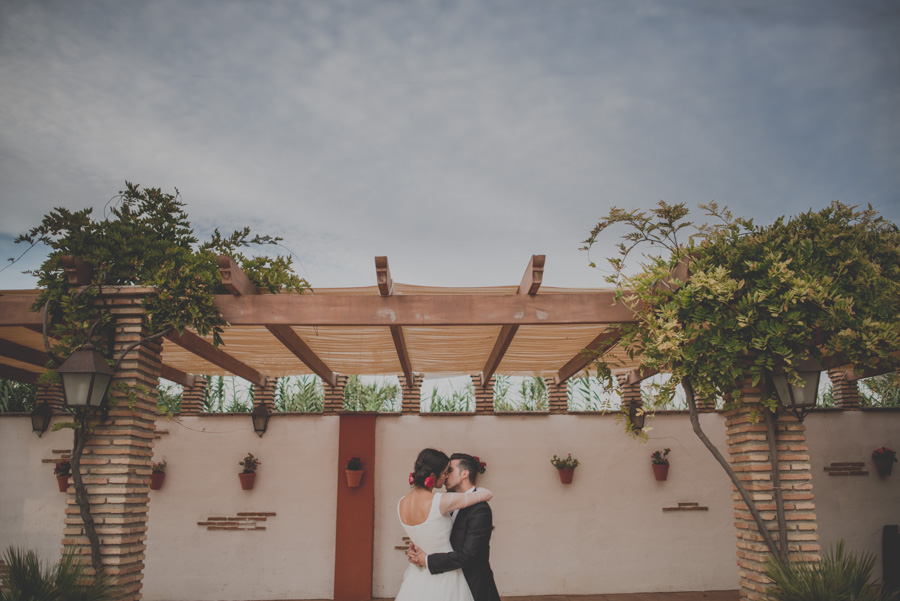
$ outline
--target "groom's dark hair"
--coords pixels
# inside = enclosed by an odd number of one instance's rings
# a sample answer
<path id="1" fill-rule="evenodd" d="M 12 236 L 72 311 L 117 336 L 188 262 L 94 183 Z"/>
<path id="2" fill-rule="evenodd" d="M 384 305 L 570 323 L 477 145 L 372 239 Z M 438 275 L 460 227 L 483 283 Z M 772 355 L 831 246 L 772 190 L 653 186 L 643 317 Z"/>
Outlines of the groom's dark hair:
<path id="1" fill-rule="evenodd" d="M 472 455 L 461 453 L 455 453 L 451 455 L 450 460 L 459 460 L 459 470 L 467 470 L 469 474 L 468 478 L 474 485 L 478 474 L 479 464 Z"/>

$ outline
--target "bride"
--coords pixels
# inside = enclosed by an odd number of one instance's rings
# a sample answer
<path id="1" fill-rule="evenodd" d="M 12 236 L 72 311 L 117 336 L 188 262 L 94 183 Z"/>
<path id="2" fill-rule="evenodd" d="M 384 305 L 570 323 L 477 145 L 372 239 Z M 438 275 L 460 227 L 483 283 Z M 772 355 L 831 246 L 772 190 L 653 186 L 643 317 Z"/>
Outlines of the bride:
<path id="1" fill-rule="evenodd" d="M 398 508 L 399 519 L 407 534 L 414 544 L 427 554 L 453 552 L 449 539 L 453 522 L 449 514 L 453 511 L 492 499 L 492 493 L 486 489 L 465 493 L 433 493 L 431 488 L 443 486 L 450 457 L 442 452 L 432 449 L 424 449 L 418 456 L 410 480 L 413 489 L 399 501 Z M 432 574 L 425 568 L 410 564 L 404 575 L 404 580 L 394 601 L 473 601 L 472 595 L 462 570 L 453 570 L 438 574 Z"/>

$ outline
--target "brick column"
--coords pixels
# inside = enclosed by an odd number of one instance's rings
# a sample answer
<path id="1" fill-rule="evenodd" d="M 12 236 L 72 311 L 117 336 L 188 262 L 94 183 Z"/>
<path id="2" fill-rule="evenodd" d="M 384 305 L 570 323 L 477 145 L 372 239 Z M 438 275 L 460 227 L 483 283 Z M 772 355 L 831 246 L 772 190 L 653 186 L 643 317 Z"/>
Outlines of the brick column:
<path id="1" fill-rule="evenodd" d="M 348 376 L 344 375 L 336 375 L 336 384 L 333 388 L 326 383 L 324 390 L 323 414 L 337 414 L 343 412 L 344 400 L 344 391 Z"/>
<path id="2" fill-rule="evenodd" d="M 60 383 L 55 383 L 51 384 L 38 384 L 35 401 L 36 406 L 42 402 L 46 402 L 53 414 L 58 414 L 65 413 L 64 410 L 65 405 L 62 387 Z"/>
<path id="3" fill-rule="evenodd" d="M 856 410 L 860 409 L 860 396 L 856 380 L 846 380 L 846 372 L 842 370 L 833 369 L 828 371 L 828 375 L 831 381 L 832 385 L 835 407 L 846 410 Z"/>
<path id="4" fill-rule="evenodd" d="M 568 395 L 567 382 L 563 382 L 560 386 L 555 384 L 555 378 L 544 378 L 547 387 L 549 400 L 549 412 L 552 414 L 560 414 L 568 412 Z"/>
<path id="5" fill-rule="evenodd" d="M 703 413 L 710 413 L 715 412 L 716 408 L 716 403 L 715 399 L 711 399 L 695 398 L 695 402 L 698 412 Z"/>
<path id="6" fill-rule="evenodd" d="M 619 385 L 621 400 L 621 406 L 623 411 L 629 415 L 629 419 L 633 419 L 635 411 L 643 407 L 642 399 L 641 386 L 640 382 L 629 384 L 627 380 L 628 376 L 627 374 L 616 375 L 616 379 Z"/>
<path id="7" fill-rule="evenodd" d="M 783 496 L 787 529 L 788 550 L 791 561 L 818 561 L 819 546 L 810 463 L 804 425 L 789 413 L 781 416 L 776 420 L 778 467 Z M 760 399 L 759 389 L 745 388 L 742 392 L 743 407 L 726 412 L 727 445 L 730 463 L 754 501 L 774 539 L 778 541 L 777 517 L 766 425 L 762 418 L 754 424 L 751 413 L 766 410 L 754 403 Z M 752 517 L 736 488 L 731 486 L 735 525 L 740 593 L 742 600 L 753 601 L 762 600 L 768 583 L 764 575 L 764 563 L 769 550 Z"/>
<path id="8" fill-rule="evenodd" d="M 102 559 L 107 573 L 114 579 L 114 591 L 112 597 L 118 601 L 138 601 L 141 595 L 149 497 L 149 478 L 157 410 L 156 390 L 160 373 L 161 343 L 156 341 L 140 345 L 131 351 L 114 376 L 113 385 L 126 384 L 134 395 L 134 408 L 130 408 L 128 395 L 110 389 L 109 399 L 117 404 L 111 406 L 107 419 L 96 425 L 92 436 L 87 442 L 81 461 L 83 476 L 100 540 Z M 130 287 L 104 288 L 102 299 L 114 317 L 116 333 L 114 355 L 117 359 L 128 345 L 148 335 L 144 311 L 140 303 L 144 296 L 155 293 L 152 288 Z M 62 545 L 80 555 L 90 555 L 90 548 L 74 496 L 74 487 L 69 488 Z"/>
<path id="9" fill-rule="evenodd" d="M 189 387 L 185 386 L 183 389 L 180 415 L 198 415 L 203 411 L 205 394 L 208 386 L 208 381 L 201 376 L 194 376 L 194 386 Z"/>
<path id="10" fill-rule="evenodd" d="M 267 378 L 266 386 L 264 387 L 255 384 L 253 385 L 254 397 L 253 401 L 254 407 L 260 404 L 264 404 L 271 412 L 274 408 L 274 403 L 277 385 L 277 378 Z"/>
<path id="11" fill-rule="evenodd" d="M 494 414 L 494 398 L 493 391 L 495 380 L 494 376 L 491 377 L 487 386 L 483 388 L 481 384 L 481 374 L 478 374 L 470 376 L 474 385 L 475 401 L 475 414 Z"/>
<path id="12" fill-rule="evenodd" d="M 420 412 L 421 396 L 421 387 L 424 377 L 424 375 L 413 373 L 413 381 L 410 386 L 406 381 L 405 375 L 401 376 L 402 388 L 402 397 L 401 414 L 417 414 Z"/>

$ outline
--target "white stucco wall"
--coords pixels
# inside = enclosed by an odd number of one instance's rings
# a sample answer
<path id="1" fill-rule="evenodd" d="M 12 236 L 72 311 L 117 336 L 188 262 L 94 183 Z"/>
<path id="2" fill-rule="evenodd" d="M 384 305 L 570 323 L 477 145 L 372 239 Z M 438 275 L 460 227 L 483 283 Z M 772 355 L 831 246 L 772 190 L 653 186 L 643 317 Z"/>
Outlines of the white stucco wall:
<path id="1" fill-rule="evenodd" d="M 404 534 L 396 513 L 396 501 L 409 490 L 407 479 L 417 452 L 426 446 L 478 455 L 489 466 L 478 482 L 496 493 L 492 505 L 495 529 L 492 539 L 491 561 L 500 595 L 617 593 L 622 592 L 736 589 L 738 584 L 728 478 L 691 431 L 686 415 L 654 417 L 648 445 L 627 438 L 611 416 L 545 416 L 443 417 L 379 419 L 377 435 L 379 472 L 376 512 L 374 596 L 392 596 L 398 590 L 406 563 L 402 552 L 393 550 Z M 549 458 L 570 452 L 581 461 L 572 485 L 562 485 Z M 669 480 L 659 483 L 654 479 L 648 454 L 664 447 L 672 448 Z M 715 442 L 724 448 L 724 425 L 720 415 L 705 415 L 702 422 Z M 701 512 L 663 512 L 661 507 L 696 501 L 710 510 Z"/>
<path id="2" fill-rule="evenodd" d="M 62 548 L 61 544 L 67 495 L 59 492 L 57 482 L 53 472 L 54 463 L 42 463 L 42 459 L 51 459 L 59 456 L 53 454 L 52 450 L 72 449 L 73 435 L 71 430 L 56 432 L 47 431 L 39 438 L 32 432 L 30 417 L 7 416 L 0 419 L 0 552 L 4 553 L 10 545 L 34 550 L 42 557 L 49 559 L 58 557 Z"/>
<path id="3" fill-rule="evenodd" d="M 873 553 L 877 556 L 875 574 L 878 579 L 882 578 L 882 531 L 884 525 L 900 525 L 900 464 L 894 464 L 893 475 L 880 478 L 871 457 L 872 450 L 884 446 L 900 451 L 900 412 L 871 411 L 817 412 L 806 418 L 820 542 L 824 551 L 843 537 L 848 551 Z M 869 476 L 830 476 L 822 469 L 834 462 L 865 462 Z"/>
<path id="4" fill-rule="evenodd" d="M 373 595 L 391 597 L 397 591 L 406 563 L 402 552 L 394 549 L 404 535 L 396 515 L 396 502 L 408 489 L 407 477 L 417 452 L 426 446 L 477 453 L 489 466 L 479 483 L 495 491 L 492 565 L 503 596 L 736 589 L 737 575 L 729 480 L 692 432 L 686 414 L 660 415 L 652 419 L 649 444 L 644 445 L 625 436 L 613 416 L 503 416 L 453 417 L 381 416 L 377 421 Z M 168 476 L 162 491 L 151 491 L 143 595 L 147 601 L 329 599 L 333 590 L 339 418 L 322 416 L 278 415 L 262 439 L 253 434 L 247 415 L 159 419 L 153 460 L 168 460 Z M 851 550 L 880 552 L 882 525 L 900 523 L 900 468 L 889 479 L 876 477 L 869 455 L 876 446 L 900 447 L 900 412 L 818 412 L 806 417 L 820 538 L 824 545 L 843 536 Z M 33 435 L 27 417 L 2 416 L 0 426 L 0 547 L 23 544 L 50 559 L 59 555 L 66 496 L 58 492 L 51 464 L 41 463 L 54 449 L 71 448 L 70 431 Z M 212 516 L 232 516 L 245 511 L 274 513 L 263 532 L 211 532 L 196 524 Z M 240 490 L 237 463 L 250 450 L 263 461 L 253 491 Z M 573 485 L 561 485 L 549 457 L 570 452 L 581 460 Z M 821 468 L 836 461 L 863 461 L 871 467 L 869 477 L 828 477 Z M 650 452 L 671 447 L 669 480 L 656 483 L 649 463 Z M 724 453 L 724 417 L 718 413 L 700 416 L 706 432 Z M 695 502 L 710 508 L 701 512 L 662 512 L 680 502 Z"/>
<path id="5" fill-rule="evenodd" d="M 163 490 L 149 492 L 151 497 L 143 594 L 146 601 L 182 600 L 327 599 L 333 594 L 337 455 L 339 420 L 334 417 L 289 415 L 271 419 L 268 432 L 261 438 L 254 433 L 248 415 L 231 416 L 187 417 L 174 421 L 158 420 L 157 429 L 165 432 L 155 444 L 154 460 L 167 459 L 167 475 Z M 196 523 L 214 516 L 236 516 L 238 512 L 276 512 L 265 521 L 266 532 L 210 531 Z M 253 491 L 242 491 L 237 474 L 243 469 L 237 463 L 250 451 L 261 461 Z"/>

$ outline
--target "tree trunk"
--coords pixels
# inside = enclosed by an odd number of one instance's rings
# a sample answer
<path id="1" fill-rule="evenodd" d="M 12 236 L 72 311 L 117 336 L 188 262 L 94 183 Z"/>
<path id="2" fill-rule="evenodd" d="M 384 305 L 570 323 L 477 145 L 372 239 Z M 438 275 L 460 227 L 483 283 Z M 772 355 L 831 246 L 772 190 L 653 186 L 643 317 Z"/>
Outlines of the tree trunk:
<path id="1" fill-rule="evenodd" d="M 784 562 L 788 560 L 787 534 L 784 505 L 783 494 L 781 487 L 779 465 L 777 451 L 777 430 L 774 417 L 768 409 L 764 408 L 763 411 L 765 418 L 767 428 L 770 462 L 772 469 L 772 480 L 775 499 L 779 534 L 779 538 L 778 542 L 780 559 Z"/>
<path id="2" fill-rule="evenodd" d="M 70 461 L 72 469 L 72 475 L 75 492 L 75 499 L 79 509 L 85 532 L 90 544 L 92 566 L 97 574 L 103 573 L 103 565 L 101 556 L 99 539 L 94 521 L 92 516 L 90 503 L 80 470 L 80 460 L 86 442 L 89 437 L 89 426 L 86 411 L 79 408 L 76 418 L 77 427 L 74 431 L 74 446 Z"/>
<path id="3" fill-rule="evenodd" d="M 759 531 L 774 557 L 780 557 L 778 548 L 749 493 L 737 476 L 730 464 L 722 455 L 716 447 L 708 438 L 702 430 L 699 423 L 699 415 L 696 405 L 693 387 L 689 379 L 685 377 L 682 381 L 682 385 L 685 391 L 690 413 L 690 419 L 694 432 L 703 443 L 726 472 L 752 515 Z"/>

